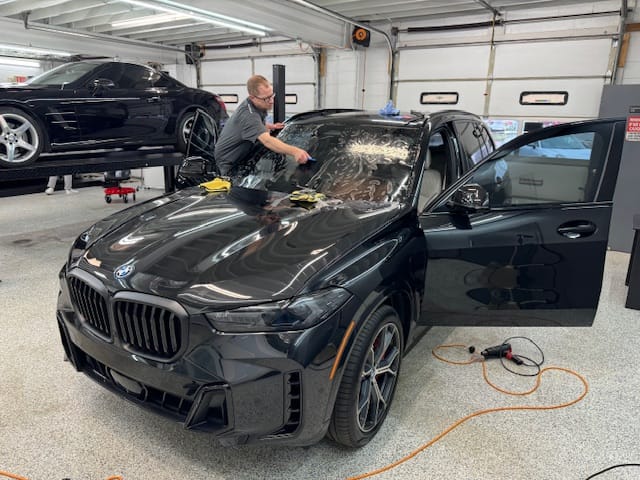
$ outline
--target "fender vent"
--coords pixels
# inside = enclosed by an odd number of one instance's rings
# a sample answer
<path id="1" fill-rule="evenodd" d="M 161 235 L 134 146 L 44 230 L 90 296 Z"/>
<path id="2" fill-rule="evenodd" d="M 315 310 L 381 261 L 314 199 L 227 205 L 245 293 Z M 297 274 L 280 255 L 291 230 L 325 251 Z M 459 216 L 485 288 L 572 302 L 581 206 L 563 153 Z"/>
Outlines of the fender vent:
<path id="1" fill-rule="evenodd" d="M 286 420 L 284 426 L 276 432 L 264 438 L 273 438 L 287 436 L 293 434 L 299 427 L 301 419 L 302 400 L 301 395 L 301 377 L 300 372 L 291 372 L 286 374 L 284 379 L 286 408 L 285 413 Z"/>

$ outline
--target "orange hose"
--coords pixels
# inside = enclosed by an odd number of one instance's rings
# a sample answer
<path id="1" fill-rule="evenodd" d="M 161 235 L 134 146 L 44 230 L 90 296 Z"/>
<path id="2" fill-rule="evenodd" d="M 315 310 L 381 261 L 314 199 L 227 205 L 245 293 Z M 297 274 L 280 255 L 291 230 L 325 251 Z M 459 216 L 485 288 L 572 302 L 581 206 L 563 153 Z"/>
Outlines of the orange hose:
<path id="1" fill-rule="evenodd" d="M 24 477 L 14 474 L 0 470 L 0 476 L 4 476 L 15 480 L 29 480 L 25 477 Z M 116 476 L 111 476 L 106 479 L 107 480 L 123 480 L 123 477 L 118 475 L 114 475 Z"/>
<path id="2" fill-rule="evenodd" d="M 567 407 L 579 402 L 587 395 L 589 388 L 588 384 L 585 378 L 575 371 L 566 368 L 553 366 L 542 369 L 536 377 L 536 383 L 532 389 L 524 392 L 514 392 L 503 389 L 493 384 L 488 378 L 486 366 L 484 359 L 473 358 L 467 361 L 454 361 L 448 360 L 436 354 L 436 350 L 443 348 L 465 348 L 465 345 L 457 344 L 452 344 L 448 345 L 442 345 L 435 348 L 432 353 L 436 358 L 444 362 L 456 365 L 465 365 L 473 363 L 481 360 L 483 369 L 483 376 L 486 382 L 493 388 L 505 394 L 522 396 L 531 394 L 537 390 L 540 385 L 541 377 L 546 371 L 556 370 L 565 372 L 576 377 L 582 382 L 584 389 L 582 393 L 576 398 L 572 400 L 561 404 L 536 406 L 535 405 L 513 406 L 498 407 L 476 411 L 460 419 L 448 427 L 442 432 L 427 442 L 404 457 L 392 463 L 378 469 L 362 474 L 348 478 L 347 480 L 357 480 L 371 477 L 390 470 L 404 463 L 413 458 L 423 451 L 430 447 L 460 425 L 471 419 L 485 414 L 503 411 L 530 410 L 549 410 L 563 408 Z"/>
<path id="3" fill-rule="evenodd" d="M 4 476 L 15 480 L 28 480 L 27 478 L 17 475 L 7 472 L 0 470 L 0 476 Z"/>

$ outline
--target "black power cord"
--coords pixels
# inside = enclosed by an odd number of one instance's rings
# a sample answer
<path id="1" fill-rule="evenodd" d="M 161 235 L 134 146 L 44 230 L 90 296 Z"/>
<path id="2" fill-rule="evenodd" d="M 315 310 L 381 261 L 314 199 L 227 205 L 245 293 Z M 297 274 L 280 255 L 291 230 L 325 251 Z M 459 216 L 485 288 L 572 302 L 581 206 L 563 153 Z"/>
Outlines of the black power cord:
<path id="1" fill-rule="evenodd" d="M 623 463 L 625 464 L 620 464 L 608 467 L 586 478 L 585 480 L 589 480 L 594 478 L 597 476 L 614 469 L 624 467 L 640 467 L 640 464 L 636 463 Z"/>
<path id="2" fill-rule="evenodd" d="M 532 344 L 536 348 L 540 355 L 540 360 L 536 361 L 526 356 L 518 354 L 512 355 L 512 359 L 518 359 L 517 363 L 525 367 L 532 367 L 536 369 L 534 373 L 522 373 L 513 370 L 507 366 L 504 360 L 504 356 L 500 357 L 501 366 L 514 375 L 529 377 L 534 377 L 538 375 L 545 360 L 543 351 L 532 339 L 522 336 L 513 336 L 504 340 L 503 344 L 507 344 L 516 339 L 520 340 L 524 340 Z"/>

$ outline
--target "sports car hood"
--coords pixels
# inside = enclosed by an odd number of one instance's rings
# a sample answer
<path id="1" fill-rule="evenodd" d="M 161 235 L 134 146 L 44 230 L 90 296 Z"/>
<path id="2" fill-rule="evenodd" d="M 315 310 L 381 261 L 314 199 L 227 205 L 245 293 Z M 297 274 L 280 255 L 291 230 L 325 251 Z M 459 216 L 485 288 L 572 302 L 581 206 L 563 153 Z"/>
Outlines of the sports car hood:
<path id="1" fill-rule="evenodd" d="M 310 278 L 353 247 L 391 221 L 401 210 L 400 204 L 360 202 L 322 201 L 310 209 L 291 202 L 285 194 L 270 194 L 266 201 L 222 193 L 203 194 L 196 189 L 189 189 L 124 211 L 100 222 L 83 234 L 76 243 L 86 244 L 72 263 L 100 278 L 110 290 L 131 290 L 174 298 L 193 308 L 216 308 L 231 304 L 246 304 L 290 298 L 300 291 Z"/>

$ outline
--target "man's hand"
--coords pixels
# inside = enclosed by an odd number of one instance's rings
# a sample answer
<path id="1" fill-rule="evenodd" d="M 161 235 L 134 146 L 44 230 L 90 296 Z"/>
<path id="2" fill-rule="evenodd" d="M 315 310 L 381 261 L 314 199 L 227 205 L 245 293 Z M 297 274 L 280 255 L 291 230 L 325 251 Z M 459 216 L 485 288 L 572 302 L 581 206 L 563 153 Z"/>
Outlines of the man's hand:
<path id="1" fill-rule="evenodd" d="M 284 123 L 280 122 L 276 123 L 268 123 L 268 122 L 264 124 L 268 130 L 279 130 L 285 127 Z"/>
<path id="2" fill-rule="evenodd" d="M 259 136 L 258 139 L 265 147 L 274 152 L 292 156 L 298 164 L 305 164 L 311 156 L 308 152 L 298 147 L 283 142 L 277 138 L 270 135 L 269 132 L 265 132 Z"/>
<path id="3" fill-rule="evenodd" d="M 306 164 L 308 160 L 311 156 L 304 150 L 297 147 L 291 147 L 293 148 L 292 155 L 298 164 Z"/>

